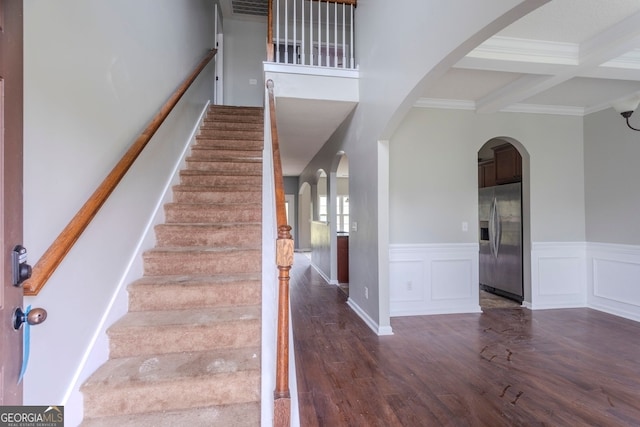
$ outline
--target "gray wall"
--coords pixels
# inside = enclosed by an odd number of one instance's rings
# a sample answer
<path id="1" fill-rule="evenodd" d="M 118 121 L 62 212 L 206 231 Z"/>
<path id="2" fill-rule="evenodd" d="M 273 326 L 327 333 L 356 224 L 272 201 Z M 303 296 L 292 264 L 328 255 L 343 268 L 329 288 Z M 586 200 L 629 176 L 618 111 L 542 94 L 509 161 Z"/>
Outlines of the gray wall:
<path id="1" fill-rule="evenodd" d="M 528 153 L 531 213 L 531 241 L 585 241 L 585 232 L 583 150 L 583 130 L 581 117 L 515 113 L 499 113 L 488 115 L 479 115 L 471 111 L 442 110 L 414 108 L 408 114 L 390 141 L 390 243 L 466 243 L 477 242 L 477 153 L 484 143 L 495 137 L 509 137 L 519 141 Z M 469 223 L 469 232 L 462 231 L 462 222 Z"/>
<path id="2" fill-rule="evenodd" d="M 91 194 L 163 104 L 213 46 L 213 6 L 209 0 L 113 0 L 107 1 L 59 0 L 57 1 L 24 1 L 25 77 L 24 146 L 24 242 L 33 265 Z M 128 274 L 141 273 L 141 260 L 137 250 L 153 243 L 144 238 L 163 196 L 211 92 L 211 73 L 206 71 L 171 114 L 168 125 L 162 127 L 38 296 L 25 301 L 49 310 L 48 321 L 32 331 L 30 364 L 25 379 L 25 404 L 64 404 L 68 425 L 76 425 L 82 415 L 78 386 L 82 379 L 82 369 L 96 360 L 90 356 L 101 339 L 105 358 L 107 353 L 106 336 L 101 330 L 117 305 Z"/>
<path id="3" fill-rule="evenodd" d="M 429 2 L 422 0 L 406 0 L 401 8 L 395 3 L 384 0 L 372 0 L 359 4 L 356 10 L 356 53 L 360 71 L 360 104 L 342 127 L 336 132 L 303 172 L 301 182 L 312 182 L 312 174 L 319 169 L 329 170 L 338 151 L 344 151 L 349 158 L 351 220 L 358 222 L 358 231 L 350 233 L 350 294 L 350 298 L 379 328 L 378 332 L 390 332 L 389 302 L 388 209 L 388 149 L 386 141 L 426 87 L 434 82 L 453 64 L 487 38 L 533 9 L 545 3 L 545 0 L 507 0 L 499 2 L 478 2 L 474 0 L 459 0 L 455 2 Z M 389 28 L 389 22 L 402 24 L 382 35 L 380 28 Z M 421 19 L 407 19 L 405 14 L 408 9 Z M 368 298 L 365 297 L 365 287 L 369 287 Z"/>
<path id="4" fill-rule="evenodd" d="M 263 106 L 264 93 L 263 62 L 266 58 L 266 51 L 265 44 L 267 27 L 265 22 L 248 21 L 229 19 L 224 20 L 224 103 L 228 105 L 249 106 Z M 257 84 L 251 84 L 249 80 L 255 80 Z"/>
<path id="5" fill-rule="evenodd" d="M 619 114 L 610 108 L 585 117 L 585 188 L 586 210 L 586 235 L 589 242 L 628 244 L 640 245 L 640 228 L 637 224 L 640 217 L 640 198 L 638 194 L 638 183 L 640 183 L 640 168 L 638 164 L 640 157 L 640 132 L 635 132 L 628 128 Z M 637 127 L 640 121 L 636 114 L 630 121 Z"/>

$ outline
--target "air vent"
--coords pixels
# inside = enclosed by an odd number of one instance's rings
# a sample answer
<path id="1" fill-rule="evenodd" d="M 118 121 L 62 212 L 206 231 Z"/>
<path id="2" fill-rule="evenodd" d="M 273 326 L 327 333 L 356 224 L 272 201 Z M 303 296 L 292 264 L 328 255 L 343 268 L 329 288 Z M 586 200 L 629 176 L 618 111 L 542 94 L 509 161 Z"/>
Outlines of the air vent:
<path id="1" fill-rule="evenodd" d="M 234 14 L 243 14 L 261 16 L 268 16 L 268 0 L 232 0 L 232 6 Z"/>

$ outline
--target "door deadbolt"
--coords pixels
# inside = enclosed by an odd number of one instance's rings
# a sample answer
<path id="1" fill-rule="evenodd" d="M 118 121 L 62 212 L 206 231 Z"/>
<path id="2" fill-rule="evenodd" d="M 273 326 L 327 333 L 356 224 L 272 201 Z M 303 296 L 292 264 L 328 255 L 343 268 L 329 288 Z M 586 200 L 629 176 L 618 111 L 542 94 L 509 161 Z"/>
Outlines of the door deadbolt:
<path id="1" fill-rule="evenodd" d="M 27 250 L 21 245 L 16 245 L 12 251 L 12 281 L 13 285 L 17 287 L 21 286 L 23 282 L 31 277 L 32 272 L 32 268 L 27 262 Z"/>

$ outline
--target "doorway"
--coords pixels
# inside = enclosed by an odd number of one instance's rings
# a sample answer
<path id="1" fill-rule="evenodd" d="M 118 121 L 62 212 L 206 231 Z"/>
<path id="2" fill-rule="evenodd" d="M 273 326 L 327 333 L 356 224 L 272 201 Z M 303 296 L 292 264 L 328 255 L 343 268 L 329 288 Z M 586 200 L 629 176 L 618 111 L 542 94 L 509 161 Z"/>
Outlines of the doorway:
<path id="1" fill-rule="evenodd" d="M 336 254 L 335 258 L 336 262 L 336 274 L 337 282 L 341 290 L 348 296 L 349 294 L 349 230 L 350 226 L 349 207 L 349 164 L 347 155 L 342 151 L 337 154 L 335 165 L 332 169 L 333 186 L 335 189 L 332 200 L 335 201 L 335 211 L 333 211 L 335 216 Z"/>
<path id="2" fill-rule="evenodd" d="M 301 252 L 311 252 L 311 227 L 313 207 L 312 208 L 311 188 L 310 184 L 306 182 L 301 184 L 298 194 L 298 208 L 297 212 L 298 218 L 298 250 Z"/>
<path id="3" fill-rule="evenodd" d="M 525 261 L 530 256 L 528 232 L 528 188 L 528 156 L 520 143 L 509 138 L 493 138 L 485 143 L 478 152 L 478 198 L 479 272 L 479 303 L 482 310 L 496 308 L 512 308 L 521 306 L 530 300 L 530 280 L 525 280 L 530 267 Z"/>

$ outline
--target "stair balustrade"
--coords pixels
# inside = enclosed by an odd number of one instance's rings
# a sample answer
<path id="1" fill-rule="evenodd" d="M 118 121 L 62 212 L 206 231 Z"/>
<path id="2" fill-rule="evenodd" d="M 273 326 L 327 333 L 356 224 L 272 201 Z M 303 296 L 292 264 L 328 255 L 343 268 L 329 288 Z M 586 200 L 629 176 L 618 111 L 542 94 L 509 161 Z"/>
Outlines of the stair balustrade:
<path id="1" fill-rule="evenodd" d="M 291 407 L 289 385 L 289 295 L 290 270 L 293 264 L 294 252 L 294 244 L 290 232 L 291 228 L 288 224 L 285 205 L 285 195 L 277 128 L 274 88 L 273 80 L 268 80 L 266 84 L 268 91 L 268 98 L 273 157 L 276 206 L 276 218 L 278 230 L 278 237 L 276 243 L 276 262 L 279 273 L 278 278 L 277 338 L 276 349 L 276 387 L 274 393 L 274 427 L 286 427 L 290 426 Z"/>
<path id="2" fill-rule="evenodd" d="M 269 0 L 269 4 L 267 44 L 267 60 L 276 63 L 291 64 L 346 69 L 355 69 L 354 46 L 354 10 L 358 0 Z"/>
<path id="3" fill-rule="evenodd" d="M 103 181 L 41 257 L 34 266 L 30 279 L 24 282 L 24 295 L 29 296 L 37 295 L 68 253 L 130 168 L 173 109 L 202 71 L 216 54 L 217 50 L 213 49 L 207 53 L 194 70 L 183 82 L 160 109 Z"/>

